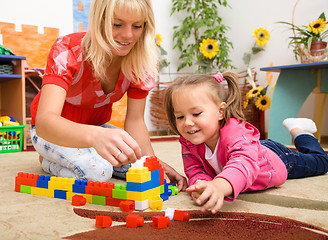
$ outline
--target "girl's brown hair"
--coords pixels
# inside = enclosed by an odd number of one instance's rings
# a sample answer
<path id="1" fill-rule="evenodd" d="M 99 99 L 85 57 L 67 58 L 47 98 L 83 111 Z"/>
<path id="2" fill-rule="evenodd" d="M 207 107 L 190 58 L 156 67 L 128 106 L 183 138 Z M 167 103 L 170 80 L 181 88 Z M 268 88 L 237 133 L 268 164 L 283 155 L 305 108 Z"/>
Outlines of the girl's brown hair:
<path id="1" fill-rule="evenodd" d="M 179 89 L 186 87 L 191 87 L 206 86 L 208 90 L 208 93 L 215 103 L 226 102 L 226 106 L 224 114 L 224 118 L 221 122 L 221 127 L 225 125 L 231 118 L 235 118 L 241 121 L 246 120 L 242 111 L 242 101 L 237 74 L 230 72 L 224 72 L 223 75 L 224 79 L 227 83 L 227 89 L 224 83 L 219 83 L 212 75 L 206 74 L 196 74 L 189 76 L 178 77 L 167 89 L 165 93 L 164 100 L 164 107 L 169 124 L 171 128 L 176 134 L 180 134 L 177 130 L 173 104 L 172 100 L 175 92 Z"/>

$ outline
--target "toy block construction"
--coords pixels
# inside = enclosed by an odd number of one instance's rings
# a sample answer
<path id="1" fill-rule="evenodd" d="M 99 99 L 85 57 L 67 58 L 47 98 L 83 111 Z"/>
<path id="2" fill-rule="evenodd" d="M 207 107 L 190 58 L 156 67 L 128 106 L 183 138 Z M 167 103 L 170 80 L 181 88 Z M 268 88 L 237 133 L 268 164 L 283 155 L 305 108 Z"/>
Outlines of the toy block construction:
<path id="1" fill-rule="evenodd" d="M 77 206 L 84 205 L 85 202 L 94 204 L 105 205 L 120 207 L 122 211 L 129 212 L 136 210 L 144 210 L 150 207 L 153 210 L 161 210 L 163 203 L 171 195 L 173 187 L 176 189 L 172 192 L 178 191 L 177 187 L 173 186 L 169 186 L 164 179 L 164 170 L 156 157 L 144 157 L 132 165 L 126 175 L 127 185 L 122 185 L 118 184 L 94 181 L 78 180 L 71 178 L 66 178 L 51 176 L 36 175 L 21 172 L 16 175 L 15 182 L 15 191 L 25 193 L 69 200 L 71 200 L 73 205 Z"/>

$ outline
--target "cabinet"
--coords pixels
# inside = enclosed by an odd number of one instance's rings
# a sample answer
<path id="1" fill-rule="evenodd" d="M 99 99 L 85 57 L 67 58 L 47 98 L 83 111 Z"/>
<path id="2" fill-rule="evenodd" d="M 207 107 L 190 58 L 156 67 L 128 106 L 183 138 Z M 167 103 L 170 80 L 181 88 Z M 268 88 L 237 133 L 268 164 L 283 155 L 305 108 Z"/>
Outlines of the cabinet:
<path id="1" fill-rule="evenodd" d="M 12 72 L 0 71 L 0 116 L 11 116 L 17 121 L 21 124 L 26 124 L 26 111 L 25 88 L 25 84 L 24 61 L 26 59 L 24 56 L 6 55 L 0 55 L 0 69 L 3 69 L 3 67 L 12 66 Z M 24 139 L 23 148 L 26 149 L 26 134 L 24 134 Z"/>

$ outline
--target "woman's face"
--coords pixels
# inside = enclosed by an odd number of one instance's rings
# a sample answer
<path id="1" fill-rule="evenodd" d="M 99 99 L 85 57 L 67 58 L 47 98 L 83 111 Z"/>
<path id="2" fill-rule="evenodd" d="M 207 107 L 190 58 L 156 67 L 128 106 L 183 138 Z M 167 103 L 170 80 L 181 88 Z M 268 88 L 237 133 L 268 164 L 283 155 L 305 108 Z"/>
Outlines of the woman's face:
<path id="1" fill-rule="evenodd" d="M 112 28 L 113 38 L 117 45 L 118 45 L 118 49 L 113 48 L 113 54 L 119 56 L 126 56 L 137 42 L 142 34 L 144 30 L 145 19 L 141 16 L 129 14 L 124 8 L 121 10 L 116 12 L 114 16 L 113 24 Z"/>

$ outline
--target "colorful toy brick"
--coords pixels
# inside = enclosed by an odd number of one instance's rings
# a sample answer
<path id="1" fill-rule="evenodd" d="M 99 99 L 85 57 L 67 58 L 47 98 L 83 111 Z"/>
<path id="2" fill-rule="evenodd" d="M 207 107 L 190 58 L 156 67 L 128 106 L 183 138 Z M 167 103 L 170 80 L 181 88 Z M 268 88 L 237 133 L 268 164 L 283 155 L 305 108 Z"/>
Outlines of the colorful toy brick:
<path id="1" fill-rule="evenodd" d="M 146 209 L 149 208 L 149 199 L 147 199 L 143 201 L 135 201 L 135 210 L 137 210 L 141 211 Z"/>
<path id="2" fill-rule="evenodd" d="M 37 187 L 37 180 L 39 179 L 39 175 L 30 174 L 21 172 L 19 172 L 15 179 L 15 190 L 16 192 L 20 192 L 20 185 L 30 186 Z"/>
<path id="3" fill-rule="evenodd" d="M 102 205 L 106 205 L 106 198 L 107 197 L 103 196 L 92 195 L 92 203 L 95 204 Z"/>
<path id="4" fill-rule="evenodd" d="M 86 198 L 82 197 L 84 196 L 78 195 L 74 195 L 72 198 L 72 205 L 75 206 L 81 206 L 86 204 Z"/>
<path id="5" fill-rule="evenodd" d="M 178 188 L 175 186 L 171 184 L 169 184 L 168 187 L 172 192 L 171 195 L 173 196 L 178 194 L 179 192 Z"/>
<path id="6" fill-rule="evenodd" d="M 135 209 L 135 202 L 130 200 L 124 200 L 126 201 L 121 201 L 119 205 L 119 206 L 123 212 L 133 212 Z"/>
<path id="7" fill-rule="evenodd" d="M 48 187 L 49 189 L 65 191 L 72 192 L 72 186 L 75 182 L 75 179 L 73 178 L 65 178 L 52 176 L 49 181 L 48 183 Z"/>
<path id="8" fill-rule="evenodd" d="M 165 212 L 165 216 L 169 217 L 170 220 L 183 221 L 189 221 L 190 217 L 190 213 L 186 211 L 178 210 L 171 208 L 167 208 Z"/>
<path id="9" fill-rule="evenodd" d="M 75 180 L 75 182 L 72 187 L 73 187 L 73 192 L 78 193 L 84 194 L 87 192 L 85 192 L 86 190 L 85 189 L 88 182 L 87 180 Z"/>
<path id="10" fill-rule="evenodd" d="M 116 184 L 115 185 L 114 189 L 112 189 L 112 197 L 115 198 L 123 199 L 127 199 L 127 187 L 126 185 Z"/>
<path id="11" fill-rule="evenodd" d="M 157 157 L 153 156 L 151 157 L 147 157 L 144 163 L 144 167 L 148 167 L 148 170 L 151 171 L 158 170 L 161 166 L 161 165 L 157 159 Z"/>
<path id="12" fill-rule="evenodd" d="M 88 181 L 86 186 L 85 189 L 85 193 L 88 194 L 95 195 L 112 197 L 112 190 L 114 187 L 114 183 L 110 183 L 95 181 L 97 182 L 92 181 Z"/>
<path id="13" fill-rule="evenodd" d="M 37 195 L 50 197 L 54 198 L 54 191 L 50 190 L 46 188 L 36 187 L 31 187 L 31 194 L 33 195 Z M 21 186 L 23 186 L 22 184 Z"/>
<path id="14" fill-rule="evenodd" d="M 110 227 L 112 224 L 112 219 L 108 216 L 96 216 L 95 228 L 96 227 L 102 227 L 100 228 Z"/>
<path id="15" fill-rule="evenodd" d="M 149 206 L 153 211 L 160 210 L 162 209 L 163 205 L 163 199 L 159 196 L 154 196 L 150 198 L 149 201 Z"/>
<path id="16" fill-rule="evenodd" d="M 140 183 L 148 181 L 152 180 L 151 179 L 151 173 L 146 166 L 141 168 L 130 168 L 126 175 L 126 181 L 129 182 L 133 182 Z"/>
<path id="17" fill-rule="evenodd" d="M 121 202 L 127 200 L 125 199 L 118 199 L 110 197 L 106 197 L 106 205 L 111 206 L 120 207 L 120 204 Z"/>
<path id="18" fill-rule="evenodd" d="M 164 216 L 153 216 L 152 219 L 152 227 L 155 228 L 159 229 L 166 228 L 167 228 L 167 227 L 170 223 L 170 219 L 168 217 Z"/>
<path id="19" fill-rule="evenodd" d="M 37 187 L 39 188 L 43 188 L 48 189 L 48 183 L 50 179 L 50 176 L 48 176 L 40 175 L 38 180 L 37 181 Z"/>
<path id="20" fill-rule="evenodd" d="M 140 215 L 133 214 L 129 214 L 126 218 L 126 226 L 129 227 L 135 228 L 140 227 L 144 225 L 144 218 L 139 216 Z"/>

